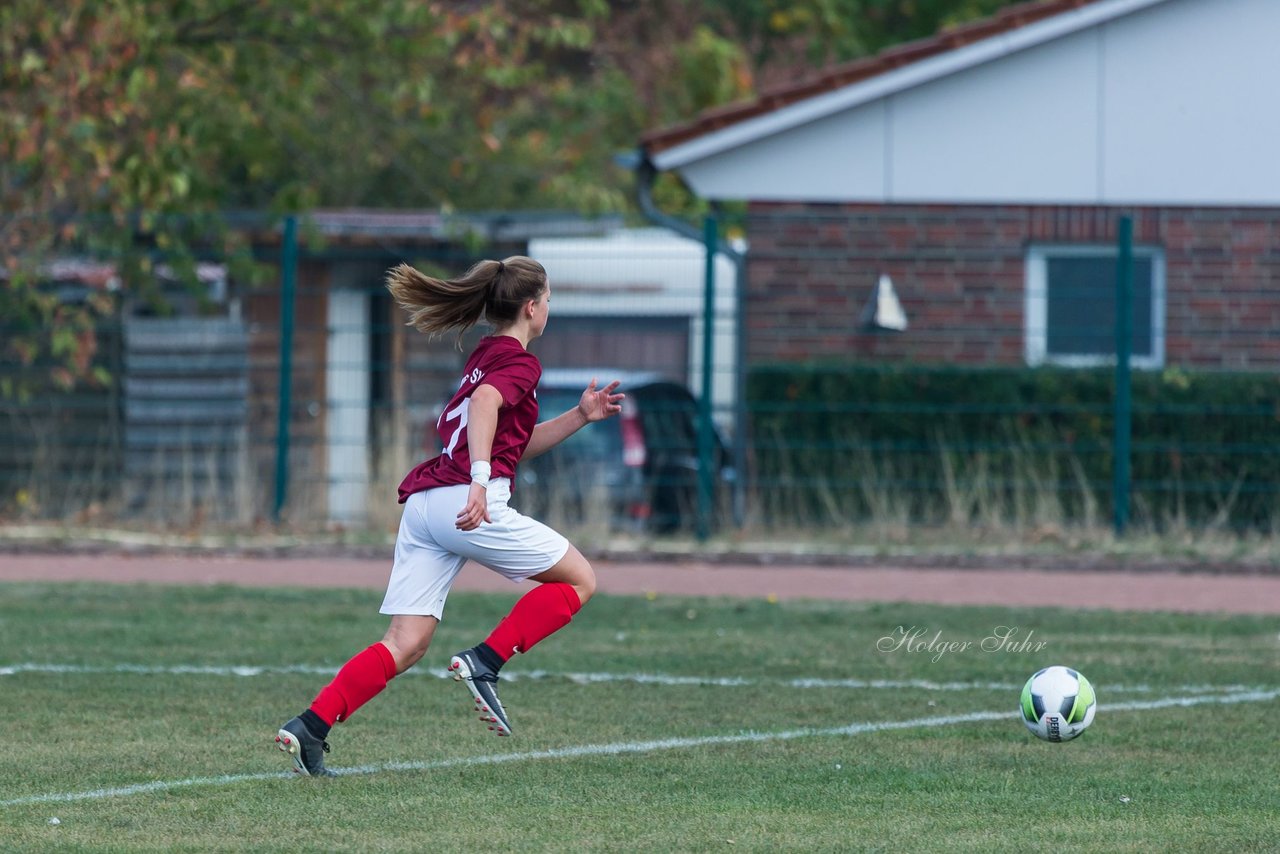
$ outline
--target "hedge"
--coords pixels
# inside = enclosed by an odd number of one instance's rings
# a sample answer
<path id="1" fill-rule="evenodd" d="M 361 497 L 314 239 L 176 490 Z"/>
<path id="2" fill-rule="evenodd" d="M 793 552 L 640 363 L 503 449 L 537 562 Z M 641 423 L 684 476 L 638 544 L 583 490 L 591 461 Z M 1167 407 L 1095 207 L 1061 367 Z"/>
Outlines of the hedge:
<path id="1" fill-rule="evenodd" d="M 776 513 L 825 514 L 842 519 L 871 517 L 888 512 L 906 521 L 972 521 L 982 516 L 1026 518 L 1057 514 L 1063 522 L 1110 520 L 1112 514 L 1114 369 L 920 367 L 845 364 L 758 366 L 749 371 L 747 386 L 755 476 L 766 506 Z M 1257 373 L 1193 373 L 1174 369 L 1132 374 L 1131 490 L 1133 518 L 1160 527 L 1175 523 L 1271 530 L 1277 519 L 1275 496 L 1280 489 L 1280 377 Z"/>

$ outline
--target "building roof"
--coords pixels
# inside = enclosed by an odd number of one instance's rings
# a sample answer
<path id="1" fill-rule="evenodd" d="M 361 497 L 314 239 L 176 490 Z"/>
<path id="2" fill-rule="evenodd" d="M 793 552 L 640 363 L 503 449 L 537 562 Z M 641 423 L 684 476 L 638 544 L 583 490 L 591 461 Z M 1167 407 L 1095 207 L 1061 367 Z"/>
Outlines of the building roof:
<path id="1" fill-rule="evenodd" d="M 642 149 L 650 156 L 735 124 L 769 113 L 804 100 L 840 89 L 962 47 L 1016 30 L 1063 13 L 1099 3 L 1106 0 L 1034 0 L 1008 7 L 991 17 L 947 29 L 931 37 L 895 46 L 871 56 L 830 67 L 807 79 L 766 90 L 752 100 L 706 110 L 690 121 L 646 134 L 641 139 Z"/>
<path id="2" fill-rule="evenodd" d="M 699 198 L 764 203 L 1185 205 L 1274 207 L 1280 197 L 1280 173 L 1274 167 L 1274 140 L 1280 137 L 1280 113 L 1257 108 L 1271 100 L 1280 65 L 1273 34 L 1280 30 L 1280 3 L 1275 0 L 1043 0 L 1015 6 L 992 18 L 827 71 L 806 82 L 769 91 L 751 103 L 703 113 L 691 124 L 648 135 L 637 154 L 655 172 L 675 172 Z"/>
<path id="3" fill-rule="evenodd" d="M 313 233 L 322 235 L 333 245 L 388 242 L 427 244 L 458 242 L 470 237 L 479 237 L 487 240 L 524 242 L 537 237 L 560 236 L 598 236 L 623 225 L 622 215 L 585 216 L 573 212 L 535 211 L 447 212 L 435 209 L 392 209 L 346 208 L 311 210 L 299 215 L 300 225 Z M 258 212 L 248 212 L 231 219 L 233 226 L 247 230 L 266 243 L 279 242 L 282 231 L 279 218 Z"/>
<path id="4" fill-rule="evenodd" d="M 589 217 L 574 213 L 542 211 L 445 212 L 436 210 L 353 209 L 325 209 L 308 212 L 304 218 L 316 231 L 332 238 L 386 237 L 417 237 L 425 239 L 447 240 L 456 239 L 461 235 L 477 235 L 491 239 L 524 240 L 544 236 L 596 236 L 623 225 L 620 215 Z"/>

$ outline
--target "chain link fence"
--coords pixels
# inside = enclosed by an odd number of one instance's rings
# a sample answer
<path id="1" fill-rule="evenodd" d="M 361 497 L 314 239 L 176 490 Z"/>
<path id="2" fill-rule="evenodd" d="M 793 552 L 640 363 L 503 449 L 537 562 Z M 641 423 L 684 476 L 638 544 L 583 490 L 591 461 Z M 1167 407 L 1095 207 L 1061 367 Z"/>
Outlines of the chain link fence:
<path id="1" fill-rule="evenodd" d="M 728 243 L 708 269 L 706 245 L 667 231 L 590 218 L 501 214 L 462 217 L 388 212 L 317 213 L 299 219 L 295 247 L 278 224 L 257 228 L 252 247 L 263 281 L 240 280 L 220 258 L 206 258 L 160 310 L 135 298 L 112 258 L 89 255 L 46 262 L 40 293 L 71 308 L 93 297 L 110 305 L 92 330 L 97 382 L 55 383 L 56 346 L 32 361 L 16 343 L 40 334 L 16 316 L 0 318 L 4 394 L 0 396 L 0 515 L 6 522 L 51 521 L 237 532 L 280 525 L 299 530 L 392 531 L 399 517 L 394 488 L 409 467 L 439 451 L 434 425 L 476 335 L 432 340 L 411 329 L 382 286 L 386 269 L 403 261 L 446 277 L 482 258 L 526 253 L 545 263 L 552 283 L 552 321 L 533 347 L 547 370 L 543 416 L 574 405 L 573 384 L 621 378 L 634 395 L 617 425 L 593 425 L 521 477 L 514 503 L 560 527 L 593 533 L 785 538 L 851 536 L 897 542 L 924 530 L 983 538 L 997 533 L 1225 530 L 1235 535 L 1274 535 L 1280 429 L 1280 212 L 754 204 L 740 221 L 744 242 Z M 1117 308 L 1128 304 L 1130 331 L 1117 337 Z M 1130 216 L 1132 240 L 1122 241 L 1121 214 Z"/>
<path id="2" fill-rule="evenodd" d="M 1089 539 L 1135 529 L 1162 536 L 1217 530 L 1232 536 L 1274 535 L 1280 471 L 1274 449 L 1280 436 L 1280 359 L 1275 322 L 1280 316 L 1280 211 L 963 206 L 755 205 L 748 216 L 748 394 L 760 518 L 775 523 L 789 513 L 840 529 L 866 522 L 891 540 L 924 525 L 980 540 L 1005 533 L 1065 539 L 1073 528 Z"/>
<path id="3" fill-rule="evenodd" d="M 626 228 L 619 220 L 570 216 L 497 214 L 462 217 L 386 212 L 339 212 L 300 217 L 296 224 L 255 225 L 254 251 L 262 281 L 239 280 L 215 257 L 200 264 L 200 280 L 168 288 L 161 302 L 135 300 L 115 258 L 77 257 L 43 265 L 42 293 L 75 308 L 94 297 L 111 305 L 96 321 L 91 358 L 100 378 L 61 389 L 51 379 L 58 368 L 53 348 L 26 364 L 8 347 L 2 371 L 25 380 L 25 392 L 0 398 L 0 512 L 6 520 L 50 520 L 180 529 L 240 531 L 279 524 L 297 530 L 388 531 L 397 523 L 396 485 L 412 465 L 441 451 L 434 423 L 458 383 L 466 356 L 483 330 L 432 339 L 412 329 L 383 286 L 387 269 L 403 261 L 445 278 L 484 258 L 531 254 L 546 265 L 553 288 L 553 318 L 547 335 L 531 344 L 547 371 L 543 417 L 573 406 L 590 378 L 642 386 L 618 423 L 591 425 L 517 483 L 518 501 L 566 526 L 613 530 L 692 530 L 697 516 L 698 423 L 705 351 L 706 255 L 703 244 L 653 228 Z M 720 261 L 711 339 L 711 392 L 720 482 L 732 479 L 735 286 L 732 266 Z M 41 332 L 0 321 L 6 336 L 40 337 Z M 562 383 L 570 376 L 580 386 L 572 394 Z"/>

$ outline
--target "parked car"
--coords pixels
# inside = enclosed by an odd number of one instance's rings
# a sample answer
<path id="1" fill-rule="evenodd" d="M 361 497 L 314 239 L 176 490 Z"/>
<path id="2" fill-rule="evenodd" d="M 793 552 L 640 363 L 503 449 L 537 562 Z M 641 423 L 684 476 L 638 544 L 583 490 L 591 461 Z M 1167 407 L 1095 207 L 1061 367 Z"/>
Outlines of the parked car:
<path id="1" fill-rule="evenodd" d="M 551 418 L 575 406 L 593 376 L 601 386 L 617 378 L 626 397 L 621 415 L 584 427 L 547 453 L 519 464 L 513 507 L 553 525 L 604 522 L 613 528 L 661 533 L 695 529 L 697 520 L 699 461 L 697 400 L 687 387 L 655 373 L 605 370 L 549 369 L 544 371 L 537 391 L 541 419 Z M 720 515 L 717 509 L 726 501 L 734 474 L 732 459 L 719 432 L 715 432 L 712 456 L 714 479 L 712 525 Z M 430 441 L 437 442 L 433 428 L 428 424 Z"/>
<path id="2" fill-rule="evenodd" d="M 697 520 L 699 463 L 697 400 L 687 387 L 655 373 L 598 370 L 549 369 L 543 372 L 538 391 L 541 418 L 548 418 L 574 407 L 593 376 L 602 385 L 616 378 L 622 382 L 619 390 L 626 394 L 621 415 L 583 428 L 551 451 L 522 463 L 518 471 L 517 506 L 534 516 L 589 520 L 606 507 L 613 526 L 661 533 L 694 528 Z M 718 431 L 713 433 L 712 466 L 714 475 L 713 510 L 727 497 L 727 486 L 733 479 L 732 459 Z"/>

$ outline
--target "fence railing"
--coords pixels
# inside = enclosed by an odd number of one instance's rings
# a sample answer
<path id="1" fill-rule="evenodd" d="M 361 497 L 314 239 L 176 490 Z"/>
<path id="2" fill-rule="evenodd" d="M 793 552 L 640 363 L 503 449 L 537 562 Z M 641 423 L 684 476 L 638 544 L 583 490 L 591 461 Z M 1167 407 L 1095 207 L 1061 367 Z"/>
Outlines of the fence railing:
<path id="1" fill-rule="evenodd" d="M 277 523 L 294 528 L 390 531 L 398 518 L 394 487 L 410 466 L 439 450 L 433 426 L 475 336 L 432 340 L 409 328 L 382 286 L 386 269 L 403 260 L 448 275 L 483 257 L 530 253 L 548 268 L 554 295 L 548 335 L 531 345 L 549 372 L 577 368 L 688 389 L 689 398 L 636 394 L 634 424 L 575 446 L 518 485 L 516 502 L 562 526 L 598 532 L 886 537 L 905 540 L 921 529 L 977 537 L 1060 529 L 1106 532 L 1214 529 L 1269 537 L 1277 528 L 1280 351 L 1263 316 L 1280 317 L 1267 267 L 1239 261 L 1227 223 L 1220 246 L 1184 249 L 1169 239 L 1170 227 L 1140 212 L 1131 232 L 1121 211 L 1102 218 L 1080 239 L 1011 226 L 1005 213 L 975 226 L 972 211 L 762 208 L 750 210 L 742 224 L 748 244 L 713 258 L 702 244 L 661 231 L 579 220 L 559 231 L 546 221 L 485 239 L 439 230 L 421 241 L 392 221 L 330 228 L 322 243 L 313 222 L 264 242 L 258 256 L 275 271 L 265 285 L 222 279 L 218 299 L 174 317 L 147 316 L 125 287 L 112 295 L 117 311 L 97 324 L 95 359 L 107 381 L 0 398 L 0 519 L 242 530 Z M 48 365 L 26 364 L 4 347 L 3 374 L 35 377 Z M 87 293 L 51 279 L 47 293 Z M 1203 273 L 1209 250 L 1217 262 L 1217 278 Z"/>

